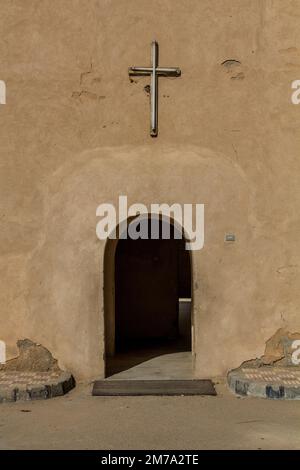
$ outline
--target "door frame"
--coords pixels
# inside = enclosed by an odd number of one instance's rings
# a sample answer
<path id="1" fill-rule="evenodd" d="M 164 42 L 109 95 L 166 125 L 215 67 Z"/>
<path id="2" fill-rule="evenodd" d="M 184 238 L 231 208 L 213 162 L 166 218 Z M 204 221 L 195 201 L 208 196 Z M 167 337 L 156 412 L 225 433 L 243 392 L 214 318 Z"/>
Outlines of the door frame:
<path id="1" fill-rule="evenodd" d="M 117 236 L 107 239 L 104 252 L 103 273 L 104 322 L 104 335 L 103 339 L 104 343 L 104 363 L 105 377 L 106 375 L 106 357 L 110 357 L 114 356 L 116 351 L 115 330 L 115 255 L 119 239 L 121 238 L 124 231 L 120 233 L 120 223 L 113 232 Z M 194 355 L 195 347 L 195 339 L 194 335 L 195 329 L 193 283 L 193 260 L 192 251 L 189 249 L 191 276 L 191 351 Z M 148 214 L 142 215 L 142 217 L 148 218 L 158 217 L 182 231 L 184 240 L 187 241 L 188 239 L 183 227 L 176 221 L 172 218 L 160 214 L 150 213 Z M 128 225 L 140 215 L 127 218 L 127 222 L 126 231 Z"/>

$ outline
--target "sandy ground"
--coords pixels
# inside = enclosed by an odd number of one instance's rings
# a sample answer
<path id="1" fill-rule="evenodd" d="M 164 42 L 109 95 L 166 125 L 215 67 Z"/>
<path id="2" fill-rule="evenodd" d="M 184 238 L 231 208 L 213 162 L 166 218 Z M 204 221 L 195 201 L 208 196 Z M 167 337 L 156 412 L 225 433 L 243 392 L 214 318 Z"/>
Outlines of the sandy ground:
<path id="1" fill-rule="evenodd" d="M 250 398 L 239 398 L 233 395 L 219 378 L 218 397 L 91 397 L 91 385 L 81 384 L 66 396 L 46 401 L 24 402 L 0 405 L 0 449 L 7 449 L 153 449 L 300 449 L 300 402 L 267 400 Z"/>

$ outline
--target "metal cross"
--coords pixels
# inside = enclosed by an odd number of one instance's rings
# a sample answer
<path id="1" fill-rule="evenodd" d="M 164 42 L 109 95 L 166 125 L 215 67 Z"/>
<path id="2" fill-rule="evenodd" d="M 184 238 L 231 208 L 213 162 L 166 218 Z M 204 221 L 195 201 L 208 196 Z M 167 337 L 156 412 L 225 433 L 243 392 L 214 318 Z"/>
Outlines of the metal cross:
<path id="1" fill-rule="evenodd" d="M 158 76 L 165 76 L 178 77 L 181 75 L 181 71 L 178 67 L 173 68 L 169 67 L 158 67 L 158 44 L 155 40 L 151 44 L 151 55 L 152 63 L 151 67 L 129 67 L 129 76 L 151 76 L 150 96 L 151 116 L 150 134 L 152 137 L 156 137 L 158 133 Z"/>

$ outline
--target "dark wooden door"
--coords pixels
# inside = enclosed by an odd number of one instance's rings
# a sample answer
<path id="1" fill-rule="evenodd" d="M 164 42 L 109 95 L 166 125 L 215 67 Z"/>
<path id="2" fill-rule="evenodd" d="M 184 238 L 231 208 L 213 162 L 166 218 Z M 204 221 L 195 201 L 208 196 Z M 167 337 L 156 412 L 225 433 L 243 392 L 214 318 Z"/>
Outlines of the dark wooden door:
<path id="1" fill-rule="evenodd" d="M 156 338 L 175 338 L 178 332 L 179 262 L 179 251 L 185 241 L 172 239 L 168 240 L 134 240 L 128 239 L 119 241 L 116 252 L 115 263 L 116 325 L 116 345 L 117 351 L 125 345 L 130 346 L 129 342 L 143 341 Z"/>

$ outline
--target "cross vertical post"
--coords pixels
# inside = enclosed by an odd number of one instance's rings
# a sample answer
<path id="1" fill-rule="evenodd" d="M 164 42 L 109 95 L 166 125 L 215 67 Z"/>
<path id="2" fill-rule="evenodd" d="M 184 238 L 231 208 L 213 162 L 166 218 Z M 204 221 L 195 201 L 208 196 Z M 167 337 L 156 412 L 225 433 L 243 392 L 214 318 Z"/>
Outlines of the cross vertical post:
<path id="1" fill-rule="evenodd" d="M 156 41 L 152 41 L 152 64 L 151 87 L 151 121 L 150 136 L 157 136 L 158 128 L 158 83 L 156 71 L 158 64 L 158 46 Z"/>
<path id="2" fill-rule="evenodd" d="M 158 133 L 158 76 L 173 77 L 178 77 L 181 75 L 181 71 L 179 68 L 169 67 L 158 67 L 158 59 L 159 51 L 158 44 L 155 40 L 151 44 L 151 67 L 129 67 L 129 76 L 151 76 L 150 97 L 150 108 L 151 112 L 150 127 L 150 133 L 151 137 L 157 137 Z"/>

